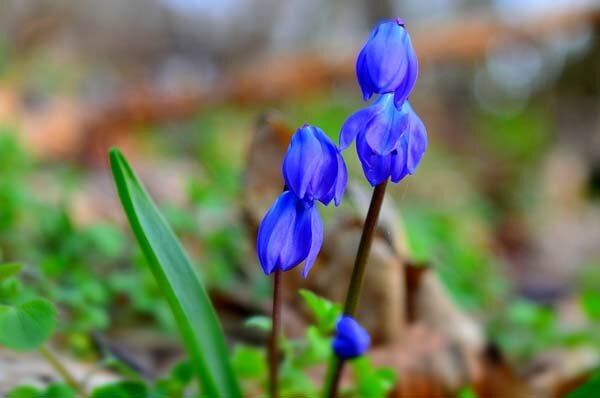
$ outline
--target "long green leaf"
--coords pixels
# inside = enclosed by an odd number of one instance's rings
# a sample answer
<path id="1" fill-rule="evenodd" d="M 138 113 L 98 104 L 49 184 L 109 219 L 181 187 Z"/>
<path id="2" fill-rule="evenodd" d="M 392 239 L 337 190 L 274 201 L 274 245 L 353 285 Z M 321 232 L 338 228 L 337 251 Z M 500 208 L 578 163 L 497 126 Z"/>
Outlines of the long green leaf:
<path id="1" fill-rule="evenodd" d="M 212 398 L 231 398 L 242 397 L 230 363 L 223 333 L 210 300 L 198 276 L 171 229 L 160 213 L 122 154 L 116 149 L 111 149 L 110 154 L 110 162 L 113 175 L 122 204 L 132 229 L 148 261 L 161 290 L 166 297 L 173 313 L 187 350 L 201 380 L 204 396 Z"/>

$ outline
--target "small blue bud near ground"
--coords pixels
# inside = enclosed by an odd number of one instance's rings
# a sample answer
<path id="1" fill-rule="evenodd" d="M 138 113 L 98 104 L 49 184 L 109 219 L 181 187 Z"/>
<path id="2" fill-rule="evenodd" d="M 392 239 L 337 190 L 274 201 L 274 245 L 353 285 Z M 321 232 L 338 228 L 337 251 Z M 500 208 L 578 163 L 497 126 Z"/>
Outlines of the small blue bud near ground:
<path id="1" fill-rule="evenodd" d="M 341 317 L 337 323 L 336 330 L 336 334 L 332 342 L 333 349 L 337 357 L 344 360 L 355 358 L 364 354 L 369 348 L 371 341 L 370 337 L 366 330 L 355 320 L 351 317 L 346 315 Z"/>
<path id="2" fill-rule="evenodd" d="M 314 203 L 307 203 L 298 198 L 293 192 L 287 191 L 282 193 L 264 217 L 259 227 L 257 242 L 257 253 L 264 272 L 267 276 L 277 270 L 288 271 L 305 260 L 305 266 L 303 276 L 307 275 L 314 262 L 321 247 L 323 238 L 323 227 L 317 208 Z"/>
<path id="3" fill-rule="evenodd" d="M 402 19 L 398 18 L 394 20 L 388 20 L 382 22 L 374 28 L 369 38 L 359 53 L 356 64 L 356 71 L 358 82 L 362 91 L 364 100 L 370 99 L 373 94 L 379 94 L 394 93 L 394 102 L 399 109 L 408 97 L 416 82 L 418 74 L 418 60 L 412 45 L 411 39 Z"/>
<path id="4" fill-rule="evenodd" d="M 333 199 L 337 207 L 340 203 L 347 183 L 347 173 L 346 166 L 339 150 L 331 140 L 320 128 L 306 124 L 298 129 L 292 138 L 284 159 L 282 169 L 286 185 L 299 198 L 307 202 L 318 200 L 327 206 Z"/>

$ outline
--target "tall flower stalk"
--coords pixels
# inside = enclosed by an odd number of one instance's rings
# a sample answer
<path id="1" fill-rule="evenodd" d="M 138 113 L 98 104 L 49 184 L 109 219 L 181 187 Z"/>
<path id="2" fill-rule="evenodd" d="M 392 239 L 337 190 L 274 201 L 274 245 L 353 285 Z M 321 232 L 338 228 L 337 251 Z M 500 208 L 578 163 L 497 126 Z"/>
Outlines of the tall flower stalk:
<path id="1" fill-rule="evenodd" d="M 306 278 L 317 257 L 323 242 L 323 227 L 316 203 L 318 201 L 327 206 L 333 199 L 336 206 L 340 204 L 347 182 L 347 173 L 345 164 L 338 148 L 319 128 L 305 124 L 293 136 L 284 158 L 282 172 L 285 182 L 284 190 L 264 217 L 259 227 L 257 241 L 257 253 L 265 275 L 274 274 L 273 292 L 272 327 L 269 343 L 269 391 L 272 398 L 279 397 L 278 379 L 279 357 L 278 341 L 281 328 L 281 281 L 284 272 L 292 269 L 301 263 L 305 263 L 302 275 Z"/>
<path id="2" fill-rule="evenodd" d="M 408 33 L 402 20 L 399 18 L 395 20 L 385 21 L 376 26 L 358 56 L 356 65 L 357 79 L 363 93 L 363 97 L 366 101 L 374 94 L 380 94 L 373 104 L 352 114 L 342 127 L 340 134 L 340 149 L 345 149 L 354 141 L 365 176 L 374 189 L 371 201 L 364 225 L 345 301 L 343 319 L 355 317 L 374 233 L 378 220 L 388 180 L 397 183 L 407 176 L 414 173 L 427 147 L 427 137 L 425 127 L 408 102 L 409 95 L 416 82 L 418 73 L 418 62 Z M 353 357 L 345 355 L 336 348 L 337 336 L 333 343 L 332 348 L 334 353 L 327 372 L 324 389 L 324 397 L 332 398 L 336 397 L 345 362 Z"/>

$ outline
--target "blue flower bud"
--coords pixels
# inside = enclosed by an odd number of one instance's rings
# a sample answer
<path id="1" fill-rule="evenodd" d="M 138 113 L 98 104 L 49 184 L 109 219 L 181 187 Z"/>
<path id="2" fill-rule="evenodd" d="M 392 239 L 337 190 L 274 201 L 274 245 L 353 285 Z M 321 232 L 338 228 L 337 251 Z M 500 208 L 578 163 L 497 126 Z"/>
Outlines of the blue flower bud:
<path id="1" fill-rule="evenodd" d="M 406 107 L 399 110 L 394 106 L 392 94 L 383 94 L 373 104 L 352 114 L 342 127 L 340 134 L 340 149 L 342 150 L 348 147 L 357 135 L 362 134 L 373 151 L 380 155 L 387 155 L 394 150 L 400 145 L 400 138 L 407 128 L 409 120 L 409 114 Z"/>
<path id="2" fill-rule="evenodd" d="M 409 95 L 416 82 L 418 73 L 418 61 L 409 35 L 402 20 L 398 19 L 385 21 L 376 26 L 358 56 L 356 66 L 357 78 L 365 100 L 369 99 L 375 93 L 394 93 L 394 100 L 396 107 L 400 108 Z"/>
<path id="3" fill-rule="evenodd" d="M 305 266 L 302 273 L 305 278 L 315 261 L 323 241 L 323 225 L 316 206 L 312 203 L 308 203 L 297 198 L 293 192 L 287 191 L 282 193 L 262 220 L 258 230 L 257 247 L 258 256 L 264 273 L 268 275 L 278 269 L 284 271 L 292 269 L 305 260 Z"/>
<path id="4" fill-rule="evenodd" d="M 357 151 L 365 176 L 372 186 L 376 186 L 390 178 L 395 184 L 406 176 L 414 173 L 427 147 L 426 128 L 407 100 L 399 111 L 391 107 L 398 115 L 391 117 L 385 117 L 377 110 L 380 102 L 389 102 L 389 99 L 380 99 L 369 107 L 355 113 L 345 122 L 340 135 L 341 147 L 346 148 L 355 137 Z M 385 129 L 371 127 L 380 124 L 384 125 L 385 121 L 389 122 L 389 130 L 381 133 Z M 390 152 L 382 151 L 382 142 L 386 143 L 383 148 L 393 148 Z M 374 136 L 382 133 L 383 138 Z M 389 110 L 390 106 L 386 105 L 385 109 Z"/>
<path id="5" fill-rule="evenodd" d="M 337 324 L 336 334 L 333 340 L 332 345 L 334 351 L 337 356 L 342 359 L 349 359 L 357 357 L 364 354 L 370 345 L 370 337 L 366 330 L 360 326 L 361 325 L 351 317 L 346 315 L 341 317 Z"/>
<path id="6" fill-rule="evenodd" d="M 306 125 L 298 129 L 292 138 L 283 162 L 283 173 L 286 185 L 298 198 L 311 203 L 316 199 L 327 205 L 334 199 L 336 206 L 339 205 L 347 183 L 347 172 L 345 163 L 337 147 L 322 130 L 314 126 Z"/>

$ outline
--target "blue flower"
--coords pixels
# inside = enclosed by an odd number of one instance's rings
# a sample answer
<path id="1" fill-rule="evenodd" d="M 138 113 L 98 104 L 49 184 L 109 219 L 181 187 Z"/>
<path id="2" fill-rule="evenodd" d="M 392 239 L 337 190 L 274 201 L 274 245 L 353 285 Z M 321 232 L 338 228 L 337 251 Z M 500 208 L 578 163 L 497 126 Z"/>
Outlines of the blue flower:
<path id="1" fill-rule="evenodd" d="M 398 19 L 385 21 L 376 26 L 358 56 L 356 66 L 357 78 L 365 100 L 369 99 L 375 93 L 394 93 L 394 102 L 399 109 L 409 95 L 416 82 L 418 73 L 418 61 L 409 35 L 402 20 Z"/>
<path id="2" fill-rule="evenodd" d="M 414 173 L 427 147 L 426 128 L 407 100 L 399 111 L 390 106 L 390 94 L 383 96 L 372 105 L 351 115 L 342 128 L 340 136 L 340 148 L 347 148 L 355 137 L 357 153 L 367 179 L 374 187 L 390 178 L 395 184 L 406 176 Z M 390 109 L 397 114 L 393 116 L 387 115 Z"/>
<path id="3" fill-rule="evenodd" d="M 299 198 L 310 203 L 317 199 L 327 206 L 334 198 L 336 206 L 339 205 L 347 183 L 347 172 L 345 163 L 338 149 L 325 133 L 317 127 L 305 124 L 302 128 L 298 129 L 292 138 L 283 162 L 283 174 L 286 185 Z"/>
<path id="4" fill-rule="evenodd" d="M 264 217 L 259 227 L 257 242 L 257 250 L 260 262 L 265 274 L 270 274 L 278 269 L 284 271 L 290 270 L 305 260 L 305 266 L 302 273 L 305 278 L 315 261 L 322 244 L 323 236 L 323 226 L 316 205 L 300 200 L 291 190 L 282 193 Z"/>
<path id="5" fill-rule="evenodd" d="M 333 350 L 338 357 L 345 360 L 357 357 L 364 354 L 370 345 L 370 337 L 366 330 L 360 326 L 361 325 L 351 317 L 346 315 L 341 317 L 337 324 L 336 333 L 332 343 Z"/>
<path id="6" fill-rule="evenodd" d="M 373 104 L 352 114 L 342 127 L 340 134 L 340 149 L 343 150 L 348 147 L 358 134 L 363 135 L 369 146 L 373 151 L 380 155 L 387 155 L 394 150 L 400 145 L 400 138 L 407 128 L 409 120 L 409 115 L 408 108 L 404 107 L 399 110 L 394 106 L 392 94 L 383 94 Z"/>

